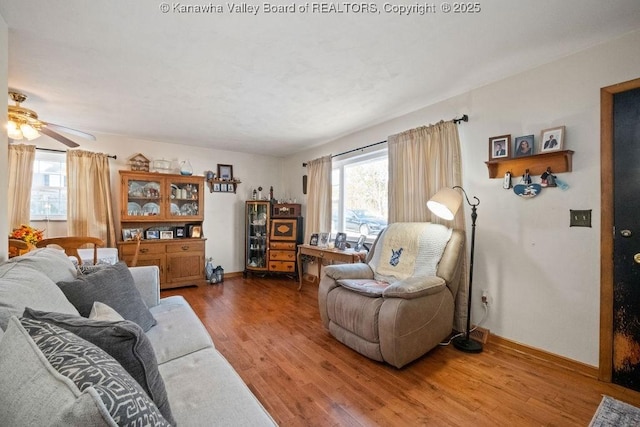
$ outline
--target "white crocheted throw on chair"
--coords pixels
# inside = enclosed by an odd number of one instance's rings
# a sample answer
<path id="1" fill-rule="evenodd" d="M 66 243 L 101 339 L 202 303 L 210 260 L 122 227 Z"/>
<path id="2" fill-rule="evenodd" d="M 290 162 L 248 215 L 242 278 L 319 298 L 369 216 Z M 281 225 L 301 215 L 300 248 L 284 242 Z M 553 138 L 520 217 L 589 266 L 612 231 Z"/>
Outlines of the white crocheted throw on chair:
<path id="1" fill-rule="evenodd" d="M 440 224 L 428 223 L 393 223 L 388 226 L 380 237 L 369 265 L 374 272 L 374 279 L 391 283 L 413 276 L 434 276 L 445 248 L 452 234 L 452 229 Z"/>

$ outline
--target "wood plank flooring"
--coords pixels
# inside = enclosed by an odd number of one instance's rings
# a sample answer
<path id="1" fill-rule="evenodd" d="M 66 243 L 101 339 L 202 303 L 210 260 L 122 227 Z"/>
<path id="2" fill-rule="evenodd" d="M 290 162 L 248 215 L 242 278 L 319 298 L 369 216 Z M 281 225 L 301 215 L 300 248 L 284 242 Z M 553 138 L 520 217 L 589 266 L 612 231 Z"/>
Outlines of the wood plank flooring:
<path id="1" fill-rule="evenodd" d="M 321 324 L 317 307 L 317 285 L 305 284 L 300 292 L 296 290 L 298 282 L 285 278 L 239 277 L 225 280 L 223 284 L 162 291 L 162 296 L 184 295 L 209 331 L 217 348 L 228 360 L 273 417 L 282 426 L 557 426 L 587 426 L 605 394 L 640 407 L 640 394 L 488 343 L 481 354 L 465 354 L 449 346 L 436 348 L 425 356 L 400 370 L 365 358 L 332 338 Z"/>

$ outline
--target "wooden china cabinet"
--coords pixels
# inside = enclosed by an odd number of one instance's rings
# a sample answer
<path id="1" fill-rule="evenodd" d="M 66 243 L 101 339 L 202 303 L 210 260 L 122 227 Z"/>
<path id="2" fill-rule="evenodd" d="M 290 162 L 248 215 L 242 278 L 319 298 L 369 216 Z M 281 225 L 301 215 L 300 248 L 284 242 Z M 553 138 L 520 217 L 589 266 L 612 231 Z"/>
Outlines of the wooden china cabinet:
<path id="1" fill-rule="evenodd" d="M 196 285 L 204 279 L 205 247 L 205 240 L 202 236 L 202 225 L 204 217 L 204 177 L 130 171 L 120 171 L 121 185 L 121 235 L 117 245 L 121 259 L 130 264 L 136 255 L 137 242 L 135 238 L 138 233 L 142 235 L 137 262 L 137 266 L 156 265 L 160 270 L 160 288 L 165 289 L 190 285 Z"/>

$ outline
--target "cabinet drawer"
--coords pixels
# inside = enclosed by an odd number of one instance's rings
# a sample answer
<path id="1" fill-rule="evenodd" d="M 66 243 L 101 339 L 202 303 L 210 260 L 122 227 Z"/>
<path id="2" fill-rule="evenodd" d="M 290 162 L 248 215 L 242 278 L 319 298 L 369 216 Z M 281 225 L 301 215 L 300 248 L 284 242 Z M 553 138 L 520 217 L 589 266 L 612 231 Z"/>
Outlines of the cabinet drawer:
<path id="1" fill-rule="evenodd" d="M 139 253 L 142 254 L 165 254 L 165 248 L 163 244 L 141 243 Z M 136 251 L 136 246 L 135 242 L 134 244 L 123 244 L 121 247 L 121 255 L 134 255 Z"/>
<path id="2" fill-rule="evenodd" d="M 180 243 L 171 243 L 166 245 L 166 252 L 169 253 L 190 252 L 193 251 L 204 251 L 204 241 L 185 241 Z"/>
<path id="3" fill-rule="evenodd" d="M 295 250 L 296 248 L 296 243 L 292 242 L 270 242 L 270 249 L 283 250 Z"/>
<path id="4" fill-rule="evenodd" d="M 296 260 L 296 253 L 293 251 L 289 251 L 271 250 L 270 252 L 269 259 L 271 260 L 288 261 L 292 261 L 292 262 Z"/>
<path id="5" fill-rule="evenodd" d="M 269 261 L 269 270 L 272 271 L 287 272 L 291 272 L 291 273 L 295 272 L 295 262 L 277 261 Z"/>

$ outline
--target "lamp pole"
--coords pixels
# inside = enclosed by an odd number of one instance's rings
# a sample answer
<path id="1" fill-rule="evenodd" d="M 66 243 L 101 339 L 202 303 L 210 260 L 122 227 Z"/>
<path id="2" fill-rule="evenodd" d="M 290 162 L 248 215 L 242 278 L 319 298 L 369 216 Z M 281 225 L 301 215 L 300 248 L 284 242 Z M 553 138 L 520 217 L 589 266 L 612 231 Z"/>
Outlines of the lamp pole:
<path id="1" fill-rule="evenodd" d="M 472 291 L 474 260 L 475 238 L 477 211 L 477 207 L 480 202 L 478 198 L 474 196 L 475 203 L 471 203 L 465 190 L 459 186 L 454 186 L 453 188 L 459 188 L 463 193 L 472 210 L 471 216 L 472 222 L 470 265 L 468 289 L 467 317 L 466 322 L 466 330 L 464 336 L 457 337 L 452 341 L 455 348 L 465 352 L 474 353 L 482 353 L 483 347 L 481 343 L 470 338 L 471 322 L 471 313 Z"/>

